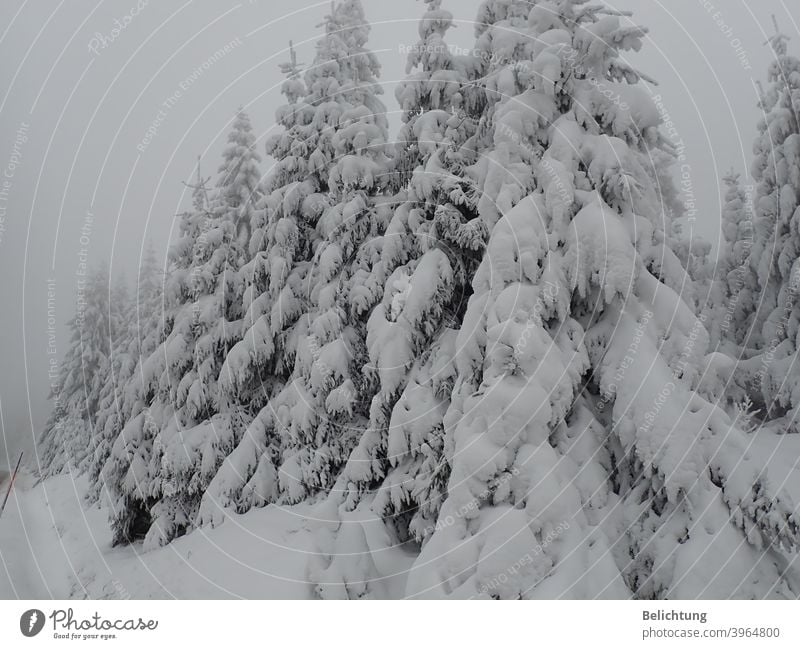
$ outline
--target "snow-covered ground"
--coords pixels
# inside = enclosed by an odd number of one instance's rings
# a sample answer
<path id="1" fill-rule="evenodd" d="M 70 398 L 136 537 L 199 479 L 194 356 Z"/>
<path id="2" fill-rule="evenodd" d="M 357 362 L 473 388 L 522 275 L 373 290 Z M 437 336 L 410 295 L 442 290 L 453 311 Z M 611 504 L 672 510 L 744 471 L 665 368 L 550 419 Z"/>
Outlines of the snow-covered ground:
<path id="1" fill-rule="evenodd" d="M 199 529 L 163 548 L 144 553 L 140 545 L 112 548 L 106 509 L 86 505 L 83 496 L 87 488 L 86 478 L 63 475 L 38 483 L 25 472 L 18 479 L 0 523 L 0 599 L 81 598 L 213 598 L 296 599 L 316 597 L 308 578 L 308 567 L 317 550 L 311 530 L 312 505 L 255 509 L 243 515 L 229 514 L 220 526 Z M 761 466 L 770 465 L 770 479 L 788 490 L 795 502 L 800 502 L 800 435 L 777 435 L 765 430 L 750 435 L 747 454 Z M 381 563 L 383 574 L 396 576 L 386 580 L 386 597 L 401 598 L 405 595 L 406 577 L 414 558 L 399 548 L 389 548 Z M 4 495 L 6 484 L 0 485 L 0 495 Z"/>
<path id="2" fill-rule="evenodd" d="M 751 443 L 746 447 L 748 456 L 755 460 L 759 466 L 769 466 L 769 475 L 775 486 L 786 490 L 796 505 L 800 505 L 800 434 L 775 434 L 770 430 L 764 429 L 750 434 Z"/>
<path id="3" fill-rule="evenodd" d="M 83 498 L 87 485 L 86 479 L 61 475 L 38 484 L 29 476 L 23 475 L 17 483 L 0 522 L 0 599 L 79 598 L 271 598 L 294 599 L 315 597 L 307 578 L 307 567 L 314 548 L 306 517 L 310 511 L 308 505 L 285 508 L 273 506 L 252 511 L 245 515 L 230 515 L 221 526 L 196 531 L 159 550 L 143 553 L 140 546 L 112 548 L 106 509 L 85 506 Z M 402 596 L 405 570 L 412 559 L 397 552 L 399 579 L 389 585 L 392 597 Z"/>

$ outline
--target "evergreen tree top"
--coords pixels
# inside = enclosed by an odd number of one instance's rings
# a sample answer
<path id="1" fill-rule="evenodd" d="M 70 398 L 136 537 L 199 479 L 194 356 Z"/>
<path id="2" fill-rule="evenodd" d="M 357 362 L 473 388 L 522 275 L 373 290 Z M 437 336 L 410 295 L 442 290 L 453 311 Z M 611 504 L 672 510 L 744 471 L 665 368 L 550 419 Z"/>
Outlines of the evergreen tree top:
<path id="1" fill-rule="evenodd" d="M 741 176 L 739 172 L 735 171 L 732 167 L 726 174 L 723 178 L 723 182 L 727 185 L 739 185 Z"/>
<path id="2" fill-rule="evenodd" d="M 262 160 L 255 147 L 255 139 L 249 117 L 240 106 L 228 137 L 228 145 L 223 153 L 223 161 L 219 169 L 220 176 L 217 182 L 217 186 L 220 191 L 219 197 L 227 207 L 238 208 L 243 205 L 248 205 L 257 201 L 256 193 L 258 189 L 261 175 L 257 164 Z"/>
<path id="3" fill-rule="evenodd" d="M 184 183 L 187 188 L 192 189 L 192 202 L 193 208 L 196 213 L 204 212 L 208 209 L 209 203 L 207 184 L 211 178 L 203 178 L 201 171 L 201 156 L 197 156 L 196 180 L 194 184 Z"/>
<path id="4" fill-rule="evenodd" d="M 290 39 L 289 44 L 290 61 L 279 64 L 279 68 L 284 75 L 285 75 L 290 79 L 295 79 L 299 77 L 303 69 L 302 64 L 299 64 L 297 60 L 297 54 L 292 41 Z"/>
<path id="5" fill-rule="evenodd" d="M 365 48 L 370 32 L 370 25 L 366 22 L 364 11 L 360 0 L 345 0 L 332 4 L 331 11 L 320 26 L 324 27 L 325 34 L 317 45 L 314 63 L 306 72 L 306 84 L 313 95 L 324 95 L 329 89 L 327 85 L 316 87 L 320 79 L 333 78 L 337 80 L 340 86 L 350 83 L 358 84 L 362 83 L 375 84 L 380 71 L 380 65 L 374 54 Z M 380 95 L 381 89 L 376 86 L 374 92 Z"/>
<path id="6" fill-rule="evenodd" d="M 245 111 L 240 106 L 227 139 L 228 145 L 223 152 L 223 162 L 219 168 L 220 178 L 218 182 L 218 187 L 225 187 L 234 183 L 237 179 L 237 174 L 244 161 L 253 161 L 260 162 L 261 158 L 255 149 L 255 139 L 249 117 Z"/>
<path id="7" fill-rule="evenodd" d="M 786 56 L 788 52 L 788 42 L 791 38 L 781 32 L 775 15 L 773 13 L 772 19 L 775 30 L 775 34 L 767 41 L 777 58 L 780 58 Z"/>

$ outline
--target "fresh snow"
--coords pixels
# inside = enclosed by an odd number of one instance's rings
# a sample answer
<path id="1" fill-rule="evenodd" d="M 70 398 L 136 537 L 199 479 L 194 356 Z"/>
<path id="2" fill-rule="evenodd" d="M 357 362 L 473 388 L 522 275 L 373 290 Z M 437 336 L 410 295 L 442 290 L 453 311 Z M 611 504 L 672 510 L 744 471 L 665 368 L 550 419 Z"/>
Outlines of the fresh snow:
<path id="1" fill-rule="evenodd" d="M 713 268 L 710 245 L 685 233 L 687 212 L 673 178 L 682 156 L 667 139 L 646 78 L 625 61 L 646 44 L 647 30 L 613 9 L 581 0 L 484 0 L 478 12 L 474 48 L 457 55 L 445 43 L 454 18 L 440 0 L 427 0 L 405 79 L 395 87 L 402 125 L 391 143 L 377 57 L 367 48 L 370 29 L 360 0 L 332 2 L 310 66 L 302 67 L 291 44 L 276 125 L 262 146 L 274 163 L 263 178 L 250 116 L 237 110 L 214 183 L 199 170 L 163 272 L 144 262 L 134 301 L 103 267 L 92 273 L 53 392 L 54 408 L 40 440 L 43 483 L 20 491 L 13 552 L 20 555 L 19 527 L 63 548 L 68 574 L 41 560 L 59 593 L 76 596 L 130 593 L 205 596 L 541 598 L 797 597 L 800 540 L 796 464 L 797 450 L 799 305 L 800 129 L 790 107 L 799 94 L 800 65 L 780 33 L 769 41 L 775 55 L 762 96 L 753 174 L 757 187 L 752 218 L 737 174 L 727 175 L 719 265 Z M 37 539 L 14 571 L 39 570 Z"/>
<path id="2" fill-rule="evenodd" d="M 307 570 L 314 557 L 314 508 L 307 504 L 288 507 L 270 506 L 239 515 L 227 511 L 223 523 L 177 539 L 168 546 L 145 553 L 140 543 L 112 548 L 107 509 L 87 505 L 84 499 L 88 486 L 86 478 L 65 474 L 36 483 L 31 475 L 20 475 L 0 523 L 0 599 L 80 598 L 103 599 L 220 599 L 235 598 L 258 599 L 308 599 L 316 596 Z M 385 597 L 402 598 L 406 574 L 412 558 L 401 546 L 382 551 L 379 562 L 385 579 L 380 580 Z M 373 518 L 354 522 L 351 528 L 369 536 L 380 522 Z"/>

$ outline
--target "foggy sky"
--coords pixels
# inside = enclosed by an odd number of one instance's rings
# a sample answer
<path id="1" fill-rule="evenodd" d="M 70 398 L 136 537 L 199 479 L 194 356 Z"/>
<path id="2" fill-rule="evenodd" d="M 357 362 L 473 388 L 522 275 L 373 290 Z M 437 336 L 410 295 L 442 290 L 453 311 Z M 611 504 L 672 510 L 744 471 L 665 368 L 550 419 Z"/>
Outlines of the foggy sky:
<path id="1" fill-rule="evenodd" d="M 224 140 L 238 105 L 246 108 L 257 134 L 260 154 L 281 100 L 279 63 L 287 60 L 288 39 L 294 40 L 300 62 L 311 63 L 319 25 L 330 3 L 304 0 L 245 0 L 239 3 L 150 0 L 85 1 L 81 0 L 3 0 L 0 4 L 0 326 L 0 466 L 10 464 L 19 447 L 29 451 L 47 416 L 48 371 L 69 346 L 65 324 L 73 312 L 73 293 L 81 266 L 107 260 L 114 275 L 124 272 L 132 282 L 147 239 L 154 241 L 161 263 L 178 223 L 175 215 L 189 203 L 182 181 L 192 179 L 199 154 L 203 176 L 215 175 Z M 774 12 L 795 53 L 800 55 L 800 6 L 780 0 L 663 0 L 620 0 L 609 5 L 635 11 L 633 21 L 651 28 L 643 50 L 629 60 L 660 83 L 655 90 L 687 148 L 682 168 L 688 180 L 684 199 L 696 202 L 696 231 L 713 241 L 718 237 L 721 173 L 731 168 L 746 172 L 758 117 L 755 82 L 764 79 L 770 54 L 763 41 L 774 32 L 770 17 Z M 417 24 L 425 5 L 415 0 L 363 0 L 368 19 L 373 24 L 370 45 L 382 61 L 386 104 L 395 128 L 399 120 L 393 87 L 405 75 L 404 49 L 418 41 Z M 445 0 L 444 6 L 455 14 L 457 27 L 448 34 L 448 42 L 467 49 L 475 43 L 472 23 L 480 0 Z"/>

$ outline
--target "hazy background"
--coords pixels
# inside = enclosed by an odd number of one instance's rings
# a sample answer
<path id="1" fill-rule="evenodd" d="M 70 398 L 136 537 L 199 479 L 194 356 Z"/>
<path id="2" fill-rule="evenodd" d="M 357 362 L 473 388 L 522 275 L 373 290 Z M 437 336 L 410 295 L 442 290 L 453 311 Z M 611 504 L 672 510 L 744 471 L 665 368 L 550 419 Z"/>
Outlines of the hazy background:
<path id="1" fill-rule="evenodd" d="M 250 114 L 263 156 L 263 139 L 272 127 L 275 108 L 281 104 L 279 63 L 287 60 L 288 39 L 294 39 L 300 62 L 311 63 L 320 23 L 331 4 L 304 0 L 257 0 L 238 2 L 142 0 L 140 12 L 114 37 L 115 24 L 136 9 L 138 0 L 85 1 L 81 0 L 2 0 L 0 7 L 0 181 L 9 180 L 5 219 L 0 227 L 0 467 L 11 463 L 20 447 L 30 451 L 48 413 L 48 279 L 55 282 L 56 349 L 59 359 L 69 344 L 64 324 L 72 314 L 78 252 L 86 247 L 91 265 L 107 259 L 115 276 L 122 271 L 133 281 L 147 239 L 153 240 L 161 261 L 177 224 L 175 215 L 189 203 L 182 181 L 192 179 L 199 154 L 204 175 L 214 175 L 235 108 L 242 104 Z M 644 48 L 631 62 L 657 79 L 662 100 L 686 145 L 692 188 L 698 203 L 696 231 L 713 240 L 718 234 L 721 171 L 747 169 L 758 115 L 755 82 L 764 78 L 771 53 L 763 43 L 774 31 L 770 17 L 774 12 L 795 53 L 800 55 L 800 8 L 795 0 L 715 0 L 719 7 L 706 0 L 619 0 L 611 6 L 635 10 L 634 21 L 651 28 Z M 395 127 L 399 122 L 393 88 L 405 73 L 405 56 L 400 50 L 418 41 L 417 23 L 426 5 L 416 0 L 362 0 L 373 28 L 370 45 L 383 62 L 384 99 Z M 481 0 L 444 0 L 459 25 L 449 33 L 449 42 L 468 49 L 474 43 L 472 23 Z M 230 53 L 209 66 L 182 90 L 192 73 L 226 44 L 232 44 Z M 156 133 L 142 151 L 136 150 L 155 119 L 161 119 Z M 87 213 L 93 214 L 88 246 L 80 244 Z M 103 36 L 106 47 L 90 50 Z"/>

